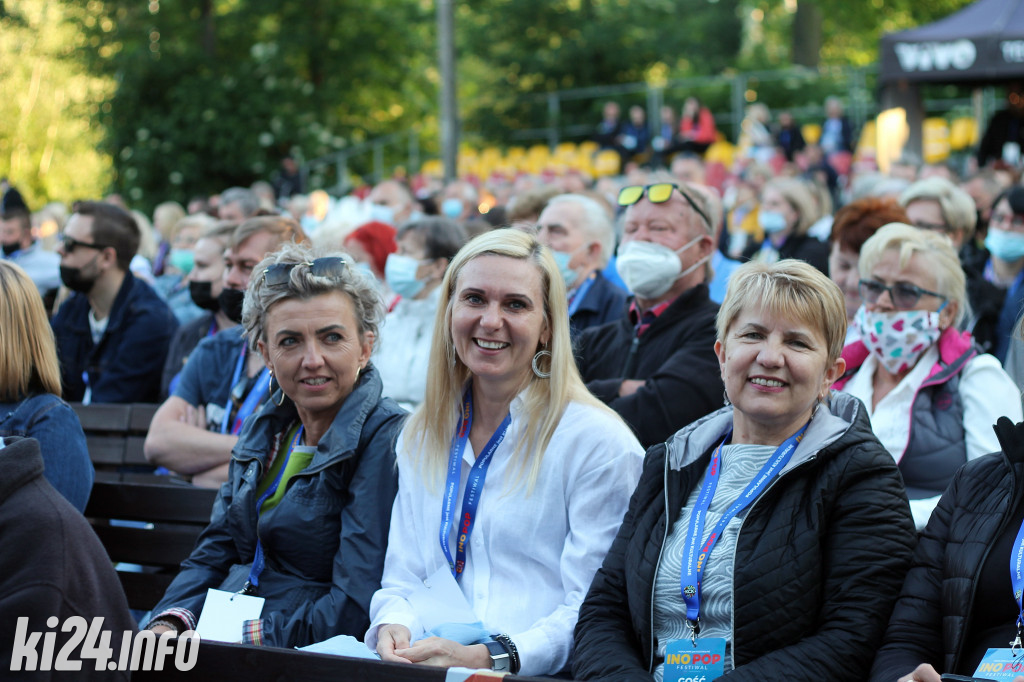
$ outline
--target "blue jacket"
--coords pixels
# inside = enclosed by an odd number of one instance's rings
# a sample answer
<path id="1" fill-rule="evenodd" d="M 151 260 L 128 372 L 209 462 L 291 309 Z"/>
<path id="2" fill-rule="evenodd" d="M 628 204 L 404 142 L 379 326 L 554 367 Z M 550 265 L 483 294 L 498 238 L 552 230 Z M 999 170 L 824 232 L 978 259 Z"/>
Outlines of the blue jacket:
<path id="1" fill-rule="evenodd" d="M 77 415 L 65 401 L 53 394 L 41 393 L 14 403 L 0 402 L 0 438 L 14 436 L 34 438 L 38 441 L 45 468 L 43 474 L 51 485 L 80 512 L 84 512 L 90 494 L 94 476 L 94 472 L 87 448 L 86 439 Z"/>
<path id="2" fill-rule="evenodd" d="M 397 471 L 394 447 L 405 413 L 392 400 L 382 397 L 382 384 L 377 371 L 369 365 L 321 440 L 310 464 L 292 477 L 280 502 L 259 517 L 258 532 L 266 560 L 257 595 L 265 598 L 260 627 L 263 644 L 281 647 L 303 646 L 341 634 L 362 637 L 369 625 L 369 600 L 380 585 L 394 497 L 397 491 Z M 208 587 L 237 592 L 246 583 L 255 551 L 257 537 L 256 492 L 275 442 L 298 417 L 290 399 L 280 407 L 273 402 L 283 395 L 278 391 L 261 411 L 247 420 L 233 452 L 229 476 L 214 504 L 211 521 L 153 613 L 159 615 L 171 609 L 182 618 L 181 608 L 199 617 Z"/>
<path id="3" fill-rule="evenodd" d="M 619 319 L 626 313 L 626 301 L 629 294 L 606 278 L 599 270 L 595 275 L 592 283 L 570 319 L 570 329 L 572 338 L 576 339 L 580 332 L 587 328 L 602 325 Z"/>
<path id="4" fill-rule="evenodd" d="M 159 397 L 162 372 L 170 341 L 178 324 L 167 305 L 149 285 L 137 279 L 127 272 L 110 313 L 108 326 L 98 345 L 93 343 L 89 321 L 90 304 L 86 295 L 77 293 L 63 304 L 51 321 L 61 365 L 64 398 L 70 401 L 82 401 L 86 388 L 83 376 L 87 371 L 92 403 L 156 402 Z"/>

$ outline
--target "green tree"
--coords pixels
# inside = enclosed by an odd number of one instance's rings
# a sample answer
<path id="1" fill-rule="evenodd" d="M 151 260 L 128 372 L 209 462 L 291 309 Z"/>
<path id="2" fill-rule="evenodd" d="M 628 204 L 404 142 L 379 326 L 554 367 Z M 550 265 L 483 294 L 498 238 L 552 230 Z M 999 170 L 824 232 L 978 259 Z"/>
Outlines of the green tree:
<path id="1" fill-rule="evenodd" d="M 63 22 L 66 7 L 53 0 L 19 0 L 16 5 L 0 5 L 0 92 L 5 93 L 0 99 L 0 176 L 9 176 L 12 183 L 20 189 L 33 209 L 55 199 L 66 202 L 77 198 L 99 196 L 109 182 L 111 159 L 98 149 L 103 132 L 89 123 L 91 115 L 99 112 L 100 102 L 114 90 L 111 80 L 89 74 L 72 56 L 83 38 Z"/>

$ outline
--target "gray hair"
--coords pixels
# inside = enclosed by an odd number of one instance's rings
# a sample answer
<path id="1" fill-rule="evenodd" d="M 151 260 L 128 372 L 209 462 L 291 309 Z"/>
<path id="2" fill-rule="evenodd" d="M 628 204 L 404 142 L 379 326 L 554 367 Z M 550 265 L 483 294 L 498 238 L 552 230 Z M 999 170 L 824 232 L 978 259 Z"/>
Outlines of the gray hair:
<path id="1" fill-rule="evenodd" d="M 361 339 L 371 333 L 378 340 L 378 333 L 386 312 L 384 301 L 375 282 L 358 268 L 353 267 L 349 256 L 340 251 L 315 248 L 300 244 L 285 243 L 280 249 L 266 256 L 254 269 L 244 300 L 242 320 L 248 344 L 254 351 L 259 340 L 265 340 L 267 312 L 276 302 L 288 299 L 309 299 L 316 296 L 337 291 L 345 294 L 351 299 Z M 337 277 L 322 277 L 312 275 L 308 264 L 321 257 L 339 257 L 344 259 L 348 264 Z M 285 285 L 272 287 L 266 284 L 264 274 L 269 267 L 278 264 L 294 264 Z"/>
<path id="2" fill-rule="evenodd" d="M 602 268 L 606 266 L 615 249 L 615 229 L 608 213 L 597 201 L 587 196 L 579 194 L 563 194 L 552 197 L 546 207 L 550 207 L 560 204 L 574 204 L 582 210 L 582 222 L 580 227 L 587 236 L 600 244 L 602 249 L 600 264 Z"/>
<path id="3" fill-rule="evenodd" d="M 260 206 L 258 195 L 249 189 L 240 187 L 231 187 L 220 194 L 220 205 L 223 206 L 234 203 L 239 203 L 243 213 L 248 217 L 256 213 Z"/>

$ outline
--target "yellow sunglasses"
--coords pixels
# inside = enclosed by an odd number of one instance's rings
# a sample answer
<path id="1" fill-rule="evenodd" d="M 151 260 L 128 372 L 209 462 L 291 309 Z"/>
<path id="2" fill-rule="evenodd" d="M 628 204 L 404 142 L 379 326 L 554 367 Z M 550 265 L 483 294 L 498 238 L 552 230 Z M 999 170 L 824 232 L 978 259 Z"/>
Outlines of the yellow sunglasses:
<path id="1" fill-rule="evenodd" d="M 638 202 L 646 193 L 648 200 L 652 203 L 665 203 L 671 198 L 673 190 L 678 190 L 693 210 L 704 220 L 707 225 L 711 227 L 711 222 L 702 209 L 698 207 L 694 200 L 679 186 L 673 183 L 659 183 L 648 185 L 635 185 L 622 188 L 619 193 L 617 202 L 619 206 L 629 206 Z"/>

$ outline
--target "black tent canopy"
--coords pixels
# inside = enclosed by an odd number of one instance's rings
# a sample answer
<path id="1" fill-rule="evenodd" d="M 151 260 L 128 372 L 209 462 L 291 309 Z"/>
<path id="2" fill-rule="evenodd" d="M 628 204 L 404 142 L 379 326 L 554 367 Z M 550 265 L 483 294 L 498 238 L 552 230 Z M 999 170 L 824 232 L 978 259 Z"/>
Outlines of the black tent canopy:
<path id="1" fill-rule="evenodd" d="M 951 15 L 933 23 L 885 36 L 881 39 L 881 66 L 880 79 L 883 84 L 897 82 L 995 82 L 1024 77 L 1024 0 L 979 0 Z"/>

